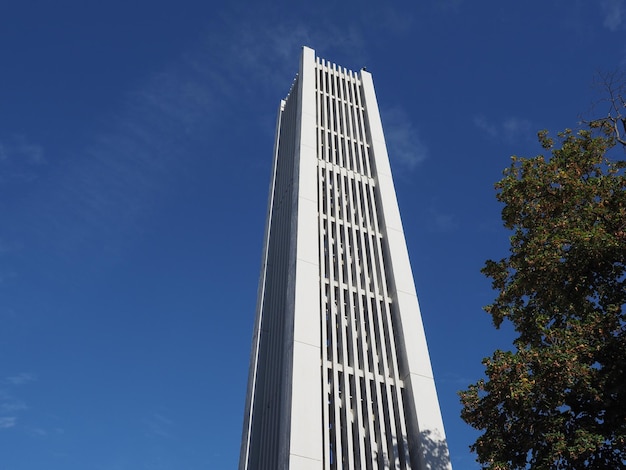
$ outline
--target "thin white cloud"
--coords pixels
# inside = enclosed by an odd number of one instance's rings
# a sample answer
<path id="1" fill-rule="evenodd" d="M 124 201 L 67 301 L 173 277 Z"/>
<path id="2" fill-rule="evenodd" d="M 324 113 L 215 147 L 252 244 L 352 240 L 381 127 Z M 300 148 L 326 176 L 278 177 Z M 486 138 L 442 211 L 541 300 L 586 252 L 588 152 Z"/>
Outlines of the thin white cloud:
<path id="1" fill-rule="evenodd" d="M 36 208 L 41 215 L 33 223 L 37 228 L 36 234 L 42 240 L 53 245 L 55 250 L 72 251 L 96 244 L 106 245 L 108 259 L 114 259 L 120 248 L 140 226 L 142 218 L 150 212 L 155 197 L 171 175 L 184 170 L 189 160 L 199 157 L 191 150 L 198 141 L 206 142 L 209 138 L 207 134 L 220 114 L 209 77 L 195 70 L 183 60 L 178 60 L 148 78 L 134 91 L 129 93 L 114 115 L 99 117 L 103 124 L 93 132 L 91 141 L 81 151 L 82 155 L 74 155 L 64 159 L 62 167 L 55 168 L 41 193 L 46 192 L 46 201 L 39 200 L 40 206 Z"/>
<path id="2" fill-rule="evenodd" d="M 35 381 L 36 377 L 30 373 L 20 373 L 16 375 L 6 377 L 0 381 L 3 387 L 0 390 L 0 414 L 6 416 L 0 416 L 0 429 L 6 429 L 15 427 L 20 413 L 28 409 L 28 406 L 21 400 L 13 396 L 13 389 Z"/>
<path id="3" fill-rule="evenodd" d="M 45 162 L 43 146 L 30 141 L 24 136 L 11 136 L 0 138 L 0 186 L 12 183 L 32 182 L 37 179 L 40 173 L 40 167 Z"/>
<path id="4" fill-rule="evenodd" d="M 458 224 L 456 218 L 453 214 L 440 212 L 431 211 L 430 218 L 428 225 L 429 231 L 437 233 L 445 233 L 454 231 L 458 228 Z"/>
<path id="5" fill-rule="evenodd" d="M 123 106 L 112 116 L 102 116 L 103 126 L 94 132 L 93 141 L 83 151 L 83 155 L 66 159 L 67 167 L 60 169 L 50 181 L 49 195 L 41 218 L 37 220 L 39 236 L 63 251 L 94 244 L 93 238 L 106 239 L 106 246 L 115 253 L 119 244 L 140 227 L 142 216 L 150 211 L 154 196 L 173 172 L 183 171 L 188 160 L 198 157 L 190 151 L 198 143 L 208 149 L 210 139 L 221 138 L 209 134 L 215 123 L 233 108 L 239 108 L 254 94 L 272 94 L 276 103 L 286 93 L 297 70 L 297 60 L 301 46 L 306 44 L 343 50 L 363 50 L 360 30 L 353 28 L 337 29 L 333 26 L 322 26 L 314 31 L 304 22 L 260 23 L 250 14 L 244 16 L 232 14 L 230 18 L 221 19 L 227 27 L 220 27 L 218 32 L 210 31 L 193 47 L 181 54 L 180 58 L 150 77 L 133 93 L 129 93 Z M 37 148 L 22 145 L 22 151 L 36 158 Z M 273 116 L 267 121 L 273 126 L 275 109 L 269 109 L 266 114 Z"/>
<path id="6" fill-rule="evenodd" d="M 526 119 L 515 117 L 507 117 L 502 123 L 502 127 L 504 131 L 506 139 L 510 141 L 516 140 L 519 138 L 524 138 L 528 137 L 531 131 L 531 122 Z"/>
<path id="7" fill-rule="evenodd" d="M 32 436 L 41 437 L 45 437 L 51 433 L 40 427 L 18 424 L 20 421 L 20 416 L 30 409 L 28 405 L 22 400 L 16 396 L 19 392 L 20 388 L 38 380 L 34 374 L 25 372 L 6 377 L 0 381 L 0 429 L 19 428 Z M 53 431 L 58 434 L 64 431 L 58 428 Z"/>
<path id="8" fill-rule="evenodd" d="M 417 130 L 411 121 L 407 113 L 401 109 L 396 107 L 391 109 L 383 111 L 383 121 L 386 141 L 390 158 L 392 161 L 396 161 L 405 168 L 412 169 L 429 157 L 429 153 L 428 149 L 421 139 Z"/>
<path id="9" fill-rule="evenodd" d="M 0 417 L 0 429 L 6 429 L 11 428 L 15 426 L 17 422 L 17 417 L 11 416 L 7 417 Z"/>
<path id="10" fill-rule="evenodd" d="M 620 30 L 626 16 L 626 0 L 601 0 L 600 4 L 603 16 L 603 26 L 613 32 Z"/>
<path id="11" fill-rule="evenodd" d="M 493 123 L 489 122 L 484 115 L 478 115 L 473 118 L 473 122 L 476 127 L 483 131 L 488 135 L 493 138 L 494 138 L 498 135 L 498 131 L 496 127 Z"/>
<path id="12" fill-rule="evenodd" d="M 147 429 L 148 435 L 164 438 L 168 438 L 172 437 L 172 433 L 171 429 L 174 423 L 172 420 L 160 413 L 153 413 L 150 417 L 146 419 Z"/>
<path id="13" fill-rule="evenodd" d="M 491 139 L 509 142 L 516 142 L 522 140 L 532 140 L 533 135 L 532 131 L 533 129 L 531 120 L 514 116 L 510 116 L 496 122 L 489 119 L 483 115 L 477 115 L 473 117 L 473 124 Z"/>
<path id="14" fill-rule="evenodd" d="M 18 375 L 6 377 L 4 381 L 8 384 L 17 386 L 32 382 L 36 380 L 36 375 L 29 373 L 19 373 Z"/>
<path id="15" fill-rule="evenodd" d="M 30 165 L 35 165 L 44 163 L 44 150 L 42 146 L 36 143 L 29 141 L 24 135 L 19 135 L 8 138 L 3 138 L 0 142 L 0 162 L 8 163 L 11 162 L 21 162 Z"/>
<path id="16" fill-rule="evenodd" d="M 32 164 L 40 164 L 44 162 L 44 150 L 42 146 L 28 141 L 25 138 L 21 137 L 17 140 L 16 151 L 25 158 Z"/>
<path id="17" fill-rule="evenodd" d="M 26 430 L 31 436 L 40 437 L 46 437 L 50 434 L 49 433 L 48 431 L 40 427 L 27 427 Z"/>
<path id="18" fill-rule="evenodd" d="M 312 21 L 304 22 L 300 21 L 278 22 L 271 24 L 260 22 L 253 16 L 235 15 L 222 19 L 231 33 L 225 37 L 221 32 L 209 32 L 206 38 L 203 53 L 187 57 L 196 69 L 207 75 L 214 88 L 219 90 L 221 96 L 229 96 L 268 91 L 273 94 L 277 93 L 286 94 L 290 83 L 297 71 L 297 61 L 302 46 L 313 47 L 319 55 L 331 61 L 336 61 L 332 54 L 349 55 L 357 63 L 363 62 L 365 54 L 365 42 L 361 29 L 353 25 L 341 29 L 329 22 L 319 22 L 315 28 L 311 28 Z M 219 64 L 219 70 L 215 70 L 215 64 Z"/>
<path id="19" fill-rule="evenodd" d="M 11 414 L 28 409 L 27 405 L 23 402 L 19 401 L 10 401 L 8 402 L 0 403 L 0 413 L 5 414 Z"/>
<path id="20" fill-rule="evenodd" d="M 211 152 L 211 140 L 221 138 L 210 134 L 217 122 L 236 109 L 240 113 L 255 95 L 272 96 L 278 106 L 279 98 L 285 95 L 296 72 L 301 45 L 311 45 L 322 56 L 331 51 L 327 58 L 349 66 L 342 58 L 349 57 L 355 67 L 365 63 L 365 36 L 359 24 L 340 28 L 330 23 L 297 21 L 259 22 L 252 11 L 234 12 L 220 15 L 221 27 L 210 29 L 176 60 L 149 76 L 122 100 L 122 104 L 110 115 L 96 115 L 102 124 L 91 132 L 92 140 L 84 147 L 60 160 L 61 164 L 48 169 L 47 178 L 38 189 L 39 198 L 31 197 L 24 211 L 32 226 L 22 240 L 12 240 L 0 231 L 0 236 L 9 245 L 28 245 L 35 237 L 59 251 L 74 251 L 97 243 L 106 247 L 106 258 L 114 260 L 121 248 L 141 226 L 143 217 L 150 214 L 156 194 L 167 186 L 169 176 L 183 171 L 197 156 L 197 148 L 207 149 L 206 158 L 217 158 Z M 12 160 L 12 152 L 18 152 L 31 163 L 45 161 L 44 149 L 25 139 L 6 142 L 1 139 L 0 158 Z M 399 156 L 413 166 L 427 151 L 407 126 L 395 130 L 400 150 Z M 275 120 L 274 108 L 255 113 L 272 134 Z"/>

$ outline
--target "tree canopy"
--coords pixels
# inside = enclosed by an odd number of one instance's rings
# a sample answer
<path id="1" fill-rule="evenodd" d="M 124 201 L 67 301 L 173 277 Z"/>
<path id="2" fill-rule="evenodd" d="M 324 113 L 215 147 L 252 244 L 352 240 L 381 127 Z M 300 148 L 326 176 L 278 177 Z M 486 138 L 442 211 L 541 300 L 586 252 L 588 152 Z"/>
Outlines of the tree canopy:
<path id="1" fill-rule="evenodd" d="M 545 132 L 539 133 L 539 140 L 549 157 L 512 158 L 512 163 L 496 186 L 498 200 L 503 203 L 502 218 L 506 228 L 512 230 L 509 256 L 498 261 L 488 260 L 481 271 L 492 280 L 498 298 L 485 308 L 497 328 L 506 320 L 511 322 L 517 334 L 512 351 L 496 350 L 492 356 L 484 359 L 486 377 L 460 393 L 463 419 L 473 427 L 484 432 L 471 447 L 484 469 L 602 469 L 626 467 L 626 191 L 625 162 L 609 160 L 608 155 L 621 137 L 612 130 L 612 121 L 598 122 L 591 130 L 563 131 L 555 141 Z"/>

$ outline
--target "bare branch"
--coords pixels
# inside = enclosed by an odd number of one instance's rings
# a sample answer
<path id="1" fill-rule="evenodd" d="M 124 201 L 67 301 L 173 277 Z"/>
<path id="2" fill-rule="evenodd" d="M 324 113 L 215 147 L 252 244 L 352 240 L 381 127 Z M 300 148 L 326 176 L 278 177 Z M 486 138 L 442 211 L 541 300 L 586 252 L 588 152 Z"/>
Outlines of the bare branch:
<path id="1" fill-rule="evenodd" d="M 583 123 L 594 129 L 598 129 L 609 135 L 613 136 L 626 150 L 626 74 L 624 71 L 617 70 L 609 72 L 599 72 L 593 84 L 601 91 L 603 97 L 592 106 L 593 113 L 602 116 L 591 120 L 582 120 Z M 602 106 L 603 110 L 598 113 L 596 107 Z"/>

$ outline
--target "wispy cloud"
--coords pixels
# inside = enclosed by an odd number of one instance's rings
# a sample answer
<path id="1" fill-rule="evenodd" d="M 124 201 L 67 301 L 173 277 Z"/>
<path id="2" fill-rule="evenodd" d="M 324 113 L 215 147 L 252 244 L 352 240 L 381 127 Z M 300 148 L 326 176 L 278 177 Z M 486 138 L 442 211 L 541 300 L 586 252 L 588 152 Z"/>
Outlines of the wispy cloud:
<path id="1" fill-rule="evenodd" d="M 222 13 L 220 28 L 211 28 L 176 59 L 144 80 L 134 91 L 128 92 L 122 105 L 110 116 L 100 116 L 101 126 L 93 131 L 92 141 L 77 154 L 63 159 L 64 168 L 55 168 L 46 189 L 46 201 L 39 201 L 41 216 L 32 222 L 40 239 L 55 245 L 55 249 L 71 251 L 98 243 L 107 247 L 109 259 L 114 259 L 115 252 L 141 228 L 142 220 L 152 210 L 155 198 L 173 175 L 182 174 L 198 157 L 199 147 L 210 160 L 219 156 L 211 154 L 211 141 L 222 137 L 211 133 L 218 121 L 231 118 L 232 110 L 243 110 L 254 95 L 272 96 L 277 107 L 279 98 L 285 94 L 297 70 L 297 60 L 301 45 L 310 44 L 317 47 L 356 53 L 365 49 L 359 28 L 349 27 L 340 29 L 333 25 L 323 25 L 314 30 L 305 21 L 260 22 L 249 13 L 243 15 L 234 13 Z M 268 132 L 272 133 L 275 108 L 267 109 Z M 22 146 L 22 151 L 35 159 L 38 151 L 34 146 Z M 262 116 L 251 115 L 245 119 L 261 120 Z M 237 125 L 242 125 L 240 116 Z"/>
<path id="2" fill-rule="evenodd" d="M 0 414 L 6 416 L 0 416 L 0 429 L 6 429 L 16 427 L 18 420 L 18 415 L 28 409 L 28 405 L 14 395 L 16 388 L 37 380 L 34 374 L 24 372 L 19 374 L 6 377 L 0 381 L 1 388 L 0 389 Z"/>
<path id="3" fill-rule="evenodd" d="M 16 386 L 23 385 L 32 382 L 36 380 L 36 375 L 29 373 L 20 373 L 14 376 L 5 377 L 4 381 L 5 383 Z"/>
<path id="4" fill-rule="evenodd" d="M 45 429 L 38 427 L 29 427 L 25 430 L 32 436 L 37 437 L 47 437 L 49 433 Z"/>
<path id="5" fill-rule="evenodd" d="M 429 231 L 437 233 L 442 233 L 453 232 L 458 228 L 458 224 L 455 215 L 448 213 L 441 212 L 431 211 L 430 218 L 428 225 Z"/>
<path id="6" fill-rule="evenodd" d="M 0 187 L 9 183 L 16 183 L 31 182 L 37 179 L 39 175 L 39 167 L 45 162 L 43 146 L 30 141 L 23 135 L 16 136 L 4 137 L 0 139 Z"/>
<path id="7" fill-rule="evenodd" d="M 148 435 L 164 438 L 172 438 L 172 427 L 174 423 L 172 420 L 160 413 L 154 412 L 150 417 L 146 419 L 147 429 Z"/>
<path id="8" fill-rule="evenodd" d="M 505 138 L 510 141 L 518 140 L 516 139 L 520 138 L 529 138 L 531 131 L 531 123 L 529 120 L 517 117 L 507 117 L 502 123 L 502 127 L 504 131 Z"/>
<path id="9" fill-rule="evenodd" d="M 83 147 L 72 149 L 72 154 L 52 161 L 46 179 L 28 199 L 29 206 L 22 209 L 25 230 L 22 239 L 0 232 L 0 237 L 7 246 L 26 246 L 32 242 L 53 246 L 53 252 L 71 252 L 99 245 L 107 259 L 115 260 L 116 256 L 141 228 L 145 217 L 151 215 L 158 197 L 176 175 L 184 174 L 199 158 L 216 159 L 224 156 L 211 154 L 219 135 L 211 134 L 220 122 L 237 117 L 236 126 L 250 126 L 257 122 L 273 134 L 275 107 L 256 109 L 243 118 L 241 113 L 260 96 L 276 103 L 286 93 L 297 70 L 297 62 L 302 44 L 314 46 L 319 54 L 347 66 L 343 59 L 347 57 L 357 66 L 367 63 L 366 36 L 359 22 L 341 28 L 331 23 L 319 22 L 314 29 L 311 21 L 296 20 L 259 21 L 253 11 L 242 12 L 234 8 L 220 12 L 219 27 L 210 27 L 178 57 L 151 74 L 135 81 L 138 86 L 119 99 L 120 105 L 106 116 L 94 109 L 95 123 Z M 426 149 L 409 123 L 396 128 L 391 139 L 397 150 L 397 156 L 411 166 L 425 157 Z M 25 139 L 3 140 L 0 135 L 0 159 L 13 161 L 18 154 L 31 165 L 46 161 L 44 149 Z"/>
<path id="10" fill-rule="evenodd" d="M 460 10 L 461 5 L 464 3 L 463 0 L 440 0 L 435 4 L 444 11 L 448 11 L 454 13 L 458 13 Z"/>
<path id="11" fill-rule="evenodd" d="M 44 150 L 42 146 L 38 144 L 26 141 L 23 137 L 19 137 L 15 149 L 16 152 L 24 158 L 31 164 L 39 164 L 44 163 Z"/>
<path id="12" fill-rule="evenodd" d="M 19 161 L 24 162 L 27 164 L 40 164 L 44 162 L 44 150 L 42 146 L 36 143 L 29 141 L 24 135 L 18 135 L 8 138 L 4 137 L 0 143 L 0 162 L 12 162 Z"/>
<path id="13" fill-rule="evenodd" d="M 15 426 L 17 422 L 17 418 L 12 416 L 10 417 L 0 417 L 0 429 L 6 429 L 11 428 Z"/>
<path id="14" fill-rule="evenodd" d="M 50 177 L 39 190 L 40 197 L 36 202 L 38 216 L 33 218 L 29 236 L 38 236 L 41 241 L 54 245 L 54 250 L 71 251 L 95 245 L 106 246 L 106 256 L 113 259 L 125 242 L 138 231 L 143 217 L 150 214 L 154 199 L 172 175 L 183 173 L 191 158 L 198 158 L 196 144 L 200 141 L 205 149 L 210 138 L 207 133 L 221 112 L 216 106 L 212 82 L 184 61 L 179 60 L 148 77 L 133 91 L 129 91 L 116 111 L 111 115 L 98 117 L 102 124 L 92 131 L 91 141 L 73 155 L 68 155 L 51 172 Z"/>
<path id="15" fill-rule="evenodd" d="M 391 32 L 399 35 L 403 35 L 410 32 L 414 26 L 415 18 L 404 8 L 398 8 L 391 4 L 381 3 L 372 8 L 363 9 L 365 14 L 369 16 L 367 22 L 370 25 L 377 25 L 386 32 Z"/>
<path id="16" fill-rule="evenodd" d="M 28 409 L 27 405 L 20 401 L 12 401 L 0 403 L 0 413 L 5 414 L 11 414 Z"/>
<path id="17" fill-rule="evenodd" d="M 388 148 L 390 159 L 394 160 L 406 168 L 412 169 L 429 157 L 429 152 L 427 147 L 421 139 L 417 130 L 406 112 L 398 107 L 383 111 L 383 121 L 385 129 L 385 137 Z"/>
<path id="18" fill-rule="evenodd" d="M 483 115 L 476 115 L 473 119 L 473 124 L 480 130 L 490 138 L 500 140 L 507 142 L 514 142 L 522 140 L 532 140 L 533 135 L 532 130 L 532 122 L 528 119 L 512 116 L 494 122 Z"/>
<path id="19" fill-rule="evenodd" d="M 331 61 L 335 61 L 334 55 L 349 55 L 355 61 L 363 61 L 366 55 L 365 39 L 359 26 L 351 25 L 341 28 L 331 23 L 321 21 L 315 28 L 311 27 L 312 21 L 291 20 L 269 24 L 260 21 L 255 16 L 234 14 L 223 18 L 223 22 L 230 33 L 225 37 L 221 30 L 209 32 L 204 40 L 203 53 L 186 56 L 197 70 L 206 75 L 214 88 L 223 96 L 232 96 L 250 93 L 269 92 L 273 95 L 287 93 L 289 84 L 297 71 L 297 60 L 302 46 L 314 47 L 319 54 Z M 215 64 L 219 64 L 219 69 L 215 69 Z M 220 47 L 213 47 L 218 43 Z"/>
<path id="20" fill-rule="evenodd" d="M 495 124 L 491 123 L 487 119 L 484 115 L 478 115 L 473 118 L 473 122 L 476 127 L 484 132 L 488 135 L 493 138 L 497 137 L 498 133 L 498 130 Z"/>
<path id="21" fill-rule="evenodd" d="M 35 426 L 30 426 L 22 425 L 23 428 L 30 436 L 38 438 L 45 438 L 49 436 L 58 435 L 63 435 L 65 432 L 63 428 L 56 427 L 56 428 L 45 429 L 41 427 Z"/>
<path id="22" fill-rule="evenodd" d="M 600 4 L 603 16 L 603 26 L 613 32 L 620 30 L 626 16 L 626 0 L 601 0 Z"/>

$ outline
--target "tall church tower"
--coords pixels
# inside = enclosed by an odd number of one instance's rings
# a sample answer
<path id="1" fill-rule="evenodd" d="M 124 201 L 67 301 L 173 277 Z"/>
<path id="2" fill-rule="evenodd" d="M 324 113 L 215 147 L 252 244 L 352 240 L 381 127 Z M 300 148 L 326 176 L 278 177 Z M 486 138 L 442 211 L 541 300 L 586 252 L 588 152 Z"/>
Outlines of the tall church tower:
<path id="1" fill-rule="evenodd" d="M 371 74 L 364 70 L 355 73 L 316 57 L 313 50 L 304 46 L 298 74 L 286 99 L 281 101 L 278 116 L 273 165 L 240 459 L 239 470 L 406 469 L 451 469 L 435 386 Z"/>

